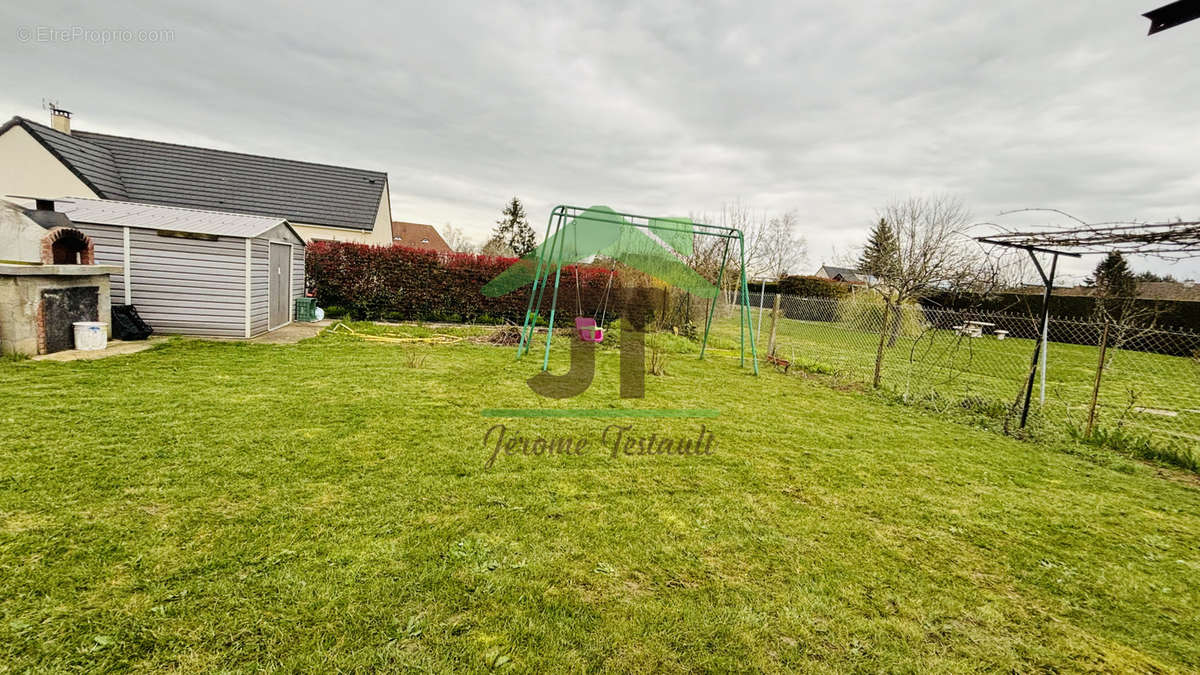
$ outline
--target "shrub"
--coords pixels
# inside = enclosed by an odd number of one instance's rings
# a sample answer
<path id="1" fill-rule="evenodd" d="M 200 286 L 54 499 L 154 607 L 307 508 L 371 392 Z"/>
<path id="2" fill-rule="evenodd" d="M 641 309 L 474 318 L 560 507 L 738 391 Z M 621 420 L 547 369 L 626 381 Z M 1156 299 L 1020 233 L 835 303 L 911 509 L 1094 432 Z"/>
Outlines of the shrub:
<path id="1" fill-rule="evenodd" d="M 1095 428 L 1091 437 L 1083 437 L 1078 430 L 1072 429 L 1072 435 L 1082 441 L 1098 447 L 1111 449 L 1136 458 L 1159 462 L 1200 473 L 1200 457 L 1185 445 L 1156 443 L 1149 435 L 1130 431 L 1119 425 L 1111 428 L 1099 427 Z"/>
<path id="2" fill-rule="evenodd" d="M 649 351 L 647 363 L 647 370 L 651 375 L 658 376 L 663 376 L 668 374 L 666 369 L 669 359 L 665 353 L 656 348 L 652 347 Z"/>

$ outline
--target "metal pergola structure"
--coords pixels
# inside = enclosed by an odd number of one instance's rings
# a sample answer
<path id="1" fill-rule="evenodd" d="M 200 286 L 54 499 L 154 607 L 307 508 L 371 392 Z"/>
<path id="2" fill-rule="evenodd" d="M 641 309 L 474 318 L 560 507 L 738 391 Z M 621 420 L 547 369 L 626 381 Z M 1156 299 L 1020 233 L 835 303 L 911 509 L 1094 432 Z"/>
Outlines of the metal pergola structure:
<path id="1" fill-rule="evenodd" d="M 725 241 L 716 282 L 716 294 L 708 310 L 699 359 L 703 360 L 713 317 L 721 291 L 721 284 L 729 258 L 731 243 L 736 242 L 741 263 L 738 293 L 740 297 L 740 328 L 739 365 L 745 367 L 746 339 L 748 331 L 754 375 L 759 373 L 745 266 L 745 245 L 743 233 L 736 228 L 700 223 L 685 224 L 676 220 L 609 211 L 601 213 L 583 207 L 559 205 L 549 215 L 544 243 L 551 242 L 550 250 L 538 246 L 533 281 L 517 354 L 519 360 L 531 347 L 538 310 L 542 305 L 546 288 L 552 286 L 552 290 L 542 367 L 543 371 L 548 370 L 551 341 L 553 334 L 562 269 L 564 265 L 576 264 L 580 261 L 563 260 L 566 236 L 557 236 L 568 222 L 584 223 L 593 222 L 611 226 L 615 216 L 629 225 L 652 232 L 670 232 L 717 238 Z M 553 283 L 549 280 L 553 270 Z"/>
<path id="2" fill-rule="evenodd" d="M 1148 36 L 1177 26 L 1190 21 L 1200 18 L 1200 0 L 1177 0 L 1176 1 L 1145 13 L 1141 16 L 1151 20 L 1151 25 Z"/>
<path id="3" fill-rule="evenodd" d="M 1129 254 L 1152 255 L 1165 258 L 1183 258 L 1200 257 L 1200 221 L 1181 221 L 1173 223 L 1141 223 L 1119 222 L 1089 224 L 1061 211 L 1054 209 L 1024 209 L 1020 211 L 1047 211 L 1060 214 L 1076 221 L 1079 227 L 1041 231 L 1020 231 L 1004 232 L 975 238 L 981 243 L 1023 250 L 1028 253 L 1044 283 L 1039 340 L 1035 346 L 1025 392 L 1020 424 L 1023 429 L 1027 422 L 1033 388 L 1040 357 L 1044 384 L 1045 378 L 1045 359 L 1041 358 L 1048 339 L 1049 310 L 1057 264 L 1060 256 L 1077 258 L 1087 255 L 1107 254 L 1114 251 Z M 1040 253 L 1051 256 L 1048 273 L 1036 255 Z"/>

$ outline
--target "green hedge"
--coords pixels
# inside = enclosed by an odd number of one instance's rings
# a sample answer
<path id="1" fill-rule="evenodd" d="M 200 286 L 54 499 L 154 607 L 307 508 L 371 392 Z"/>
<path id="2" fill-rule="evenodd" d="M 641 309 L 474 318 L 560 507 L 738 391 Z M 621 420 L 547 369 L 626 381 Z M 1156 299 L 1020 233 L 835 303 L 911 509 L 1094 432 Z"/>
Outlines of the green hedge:
<path id="1" fill-rule="evenodd" d="M 805 297 L 840 298 L 849 294 L 851 285 L 845 282 L 840 282 L 820 277 L 801 275 L 789 275 L 783 277 L 778 283 L 779 292 L 786 295 Z"/>

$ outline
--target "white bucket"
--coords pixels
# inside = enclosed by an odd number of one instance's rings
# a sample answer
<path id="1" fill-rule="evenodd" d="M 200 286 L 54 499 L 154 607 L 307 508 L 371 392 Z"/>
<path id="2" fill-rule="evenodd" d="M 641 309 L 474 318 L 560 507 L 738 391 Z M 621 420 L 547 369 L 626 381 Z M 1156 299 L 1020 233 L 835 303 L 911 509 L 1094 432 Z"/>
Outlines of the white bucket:
<path id="1" fill-rule="evenodd" d="M 106 323 L 100 322 L 73 322 L 75 346 L 76 350 L 102 350 L 107 346 Z"/>

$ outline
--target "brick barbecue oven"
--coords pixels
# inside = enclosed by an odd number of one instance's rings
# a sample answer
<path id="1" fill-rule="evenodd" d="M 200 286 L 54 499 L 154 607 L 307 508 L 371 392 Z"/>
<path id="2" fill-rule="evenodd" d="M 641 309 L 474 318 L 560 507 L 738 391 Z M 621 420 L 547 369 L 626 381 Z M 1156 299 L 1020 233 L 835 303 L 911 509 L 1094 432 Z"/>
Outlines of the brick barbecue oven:
<path id="1" fill-rule="evenodd" d="M 109 275 L 122 272 L 120 267 L 94 264 L 94 244 L 87 235 L 75 227 L 65 215 L 54 211 L 52 202 L 39 200 L 35 209 L 27 209 L 0 199 L 0 353 L 44 354 L 73 348 L 73 323 L 79 321 L 109 321 L 111 304 Z"/>

